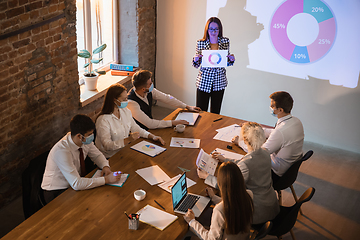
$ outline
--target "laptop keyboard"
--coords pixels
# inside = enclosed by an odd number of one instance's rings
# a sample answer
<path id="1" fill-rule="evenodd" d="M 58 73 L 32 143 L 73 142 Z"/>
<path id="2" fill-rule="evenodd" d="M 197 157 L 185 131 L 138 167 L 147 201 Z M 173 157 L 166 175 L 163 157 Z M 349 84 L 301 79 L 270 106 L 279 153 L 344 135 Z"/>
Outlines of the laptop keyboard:
<path id="1" fill-rule="evenodd" d="M 179 211 L 183 212 L 187 212 L 188 209 L 192 209 L 193 207 L 199 199 L 200 197 L 192 195 L 190 195 L 188 194 L 184 200 L 177 209 Z"/>

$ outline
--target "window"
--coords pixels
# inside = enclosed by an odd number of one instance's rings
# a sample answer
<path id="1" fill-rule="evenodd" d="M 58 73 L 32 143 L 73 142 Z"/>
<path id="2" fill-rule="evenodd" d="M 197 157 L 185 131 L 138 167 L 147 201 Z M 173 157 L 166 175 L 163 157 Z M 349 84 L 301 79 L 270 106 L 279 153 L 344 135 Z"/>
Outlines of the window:
<path id="1" fill-rule="evenodd" d="M 93 67 L 95 68 L 104 70 L 108 70 L 110 63 L 117 62 L 117 32 L 117 23 L 118 15 L 116 10 L 117 8 L 117 0 L 76 0 L 77 12 L 76 32 L 77 36 L 77 46 L 78 52 L 83 49 L 85 49 L 92 53 L 93 50 L 99 46 L 105 43 L 107 44 L 107 48 L 102 52 L 98 54 L 95 58 L 103 58 L 103 61 Z M 83 76 L 84 70 L 85 58 L 78 58 L 78 66 L 79 76 Z"/>

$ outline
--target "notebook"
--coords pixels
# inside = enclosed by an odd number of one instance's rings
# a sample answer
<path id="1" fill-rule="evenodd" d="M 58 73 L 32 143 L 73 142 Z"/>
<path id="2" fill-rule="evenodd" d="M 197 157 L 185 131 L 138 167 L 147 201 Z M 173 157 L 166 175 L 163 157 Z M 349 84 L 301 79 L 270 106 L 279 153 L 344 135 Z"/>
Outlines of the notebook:
<path id="1" fill-rule="evenodd" d="M 171 189 L 172 200 L 173 208 L 174 212 L 184 214 L 186 213 L 188 209 L 192 209 L 195 215 L 195 217 L 199 217 L 202 212 L 210 201 L 210 198 L 198 195 L 193 194 L 189 194 L 188 192 L 186 180 L 186 172 L 184 172 L 178 180 L 173 186 Z"/>

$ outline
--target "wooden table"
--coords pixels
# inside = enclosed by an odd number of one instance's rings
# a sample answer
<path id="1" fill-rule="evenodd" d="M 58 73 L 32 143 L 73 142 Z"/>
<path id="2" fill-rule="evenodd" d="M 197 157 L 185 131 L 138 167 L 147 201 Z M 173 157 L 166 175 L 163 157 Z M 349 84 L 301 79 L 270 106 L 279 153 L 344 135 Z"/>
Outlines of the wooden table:
<path id="1" fill-rule="evenodd" d="M 205 182 L 197 177 L 195 161 L 200 149 L 179 148 L 169 147 L 172 137 L 200 138 L 201 142 L 200 146 L 205 152 L 209 153 L 218 147 L 224 149 L 229 145 L 234 146 L 232 151 L 244 154 L 240 148 L 232 144 L 212 139 L 218 133 L 214 130 L 236 123 L 240 124 L 245 121 L 206 112 L 201 112 L 195 126 L 187 126 L 183 133 L 177 133 L 171 128 L 164 129 L 150 130 L 153 134 L 161 136 L 166 142 L 165 146 L 167 150 L 154 158 L 130 149 L 129 145 L 122 149 L 110 159 L 111 171 L 120 171 L 130 174 L 123 187 L 105 186 L 83 191 L 75 191 L 71 188 L 66 191 L 18 226 L 1 239 L 107 239 L 181 239 L 188 229 L 188 225 L 181 214 L 175 214 L 172 209 L 171 194 L 156 186 L 152 186 L 134 172 L 138 169 L 148 167 L 152 165 L 159 165 L 171 178 L 183 172 L 177 166 L 191 170 L 186 175 L 197 183 L 189 189 L 190 192 L 205 195 Z M 128 230 L 128 221 L 123 212 L 134 213 L 148 204 L 160 208 L 153 200 L 157 200 L 170 213 L 177 215 L 178 219 L 165 229 L 161 231 L 151 226 L 140 222 L 139 230 Z M 133 192 L 138 189 L 144 189 L 147 193 L 146 199 L 139 202 L 134 199 Z M 165 118 L 167 120 L 175 118 L 180 109 L 178 109 Z M 144 140 L 140 139 L 130 145 Z M 214 122 L 218 118 L 223 119 Z"/>

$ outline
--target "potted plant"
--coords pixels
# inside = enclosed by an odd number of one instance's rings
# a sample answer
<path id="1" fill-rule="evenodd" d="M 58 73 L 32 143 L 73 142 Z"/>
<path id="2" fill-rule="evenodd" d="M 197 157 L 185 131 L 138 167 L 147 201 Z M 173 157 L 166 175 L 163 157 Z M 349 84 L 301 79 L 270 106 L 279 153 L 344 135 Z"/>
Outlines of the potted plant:
<path id="1" fill-rule="evenodd" d="M 92 54 L 87 50 L 82 50 L 78 53 L 78 57 L 84 58 L 90 60 L 84 65 L 85 71 L 84 76 L 85 84 L 88 90 L 96 90 L 97 86 L 97 82 L 99 75 L 103 75 L 107 73 L 104 71 L 98 71 L 97 69 L 93 69 L 92 63 L 93 64 L 97 64 L 103 60 L 103 58 L 93 58 L 94 54 L 97 54 L 101 52 L 105 49 L 107 45 L 103 44 L 95 49 Z"/>

